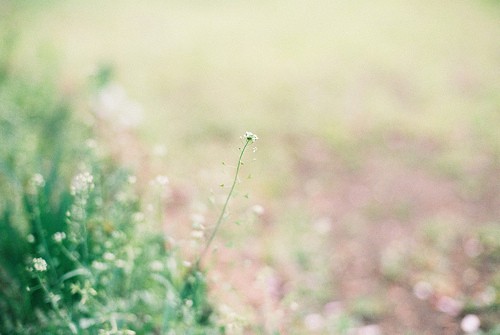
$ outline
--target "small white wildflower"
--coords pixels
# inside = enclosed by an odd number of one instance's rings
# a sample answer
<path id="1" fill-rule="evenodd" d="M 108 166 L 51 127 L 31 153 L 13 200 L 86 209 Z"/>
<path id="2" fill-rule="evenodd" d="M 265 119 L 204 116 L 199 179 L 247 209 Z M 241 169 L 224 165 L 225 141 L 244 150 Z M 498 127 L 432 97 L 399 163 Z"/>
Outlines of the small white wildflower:
<path id="1" fill-rule="evenodd" d="M 52 236 L 53 240 L 57 243 L 61 243 L 65 238 L 66 240 L 66 234 L 63 232 L 57 232 Z"/>
<path id="2" fill-rule="evenodd" d="M 93 139 L 88 139 L 85 141 L 85 145 L 90 149 L 95 149 L 97 146 L 97 142 Z"/>
<path id="3" fill-rule="evenodd" d="M 32 261 L 33 269 L 37 272 L 45 272 L 47 269 L 47 265 L 46 261 L 42 258 L 34 258 Z"/>
<path id="4" fill-rule="evenodd" d="M 84 172 L 75 176 L 72 181 L 71 186 L 71 193 L 72 195 L 76 195 L 82 193 L 86 193 L 93 189 L 94 187 L 94 179 L 92 175 L 88 172 Z"/>
<path id="5" fill-rule="evenodd" d="M 363 335 L 381 335 L 382 333 L 380 326 L 375 324 L 370 324 L 372 325 L 367 325 L 357 328 L 357 330 L 356 334 Z"/>
<path id="6" fill-rule="evenodd" d="M 483 246 L 479 240 L 474 238 L 470 238 L 465 242 L 464 247 L 465 252 L 470 258 L 474 258 L 480 255 L 483 251 Z"/>
<path id="7" fill-rule="evenodd" d="M 204 237 L 204 232 L 200 230 L 195 230 L 191 232 L 191 237 L 196 239 L 200 239 Z"/>
<path id="8" fill-rule="evenodd" d="M 324 217 L 315 221 L 313 225 L 314 229 L 317 233 L 321 235 L 325 235 L 329 233 L 332 229 L 333 224 L 330 218 L 326 217 Z"/>
<path id="9" fill-rule="evenodd" d="M 167 185 L 169 182 L 169 178 L 163 175 L 158 175 L 155 179 L 155 181 L 158 185 L 163 186 Z"/>
<path id="10" fill-rule="evenodd" d="M 185 302 L 185 305 L 188 307 L 192 307 L 193 305 L 193 301 L 191 299 L 187 299 Z"/>
<path id="11" fill-rule="evenodd" d="M 137 212 L 132 215 L 132 217 L 133 221 L 137 223 L 143 222 L 145 218 L 145 217 L 144 213 L 140 212 Z"/>
<path id="12" fill-rule="evenodd" d="M 156 260 L 152 262 L 151 262 L 149 266 L 152 271 L 159 272 L 163 270 L 164 268 L 163 263 L 160 261 Z"/>
<path id="13" fill-rule="evenodd" d="M 192 266 L 192 263 L 189 261 L 183 261 L 183 265 L 188 268 Z"/>
<path id="14" fill-rule="evenodd" d="M 437 303 L 437 307 L 440 311 L 452 316 L 457 316 L 460 312 L 462 310 L 463 304 L 462 302 L 453 298 L 446 296 L 440 297 Z"/>
<path id="15" fill-rule="evenodd" d="M 101 262 L 97 261 L 93 261 L 92 263 L 92 267 L 97 270 L 102 271 L 107 269 L 108 267 L 107 265 Z"/>
<path id="16" fill-rule="evenodd" d="M 462 330 L 466 333 L 474 333 L 478 331 L 481 323 L 479 318 L 477 315 L 471 314 L 467 314 L 462 320 L 460 324 Z"/>
<path id="17" fill-rule="evenodd" d="M 116 256 L 112 253 L 110 252 L 106 252 L 103 254 L 103 258 L 108 261 L 112 261 L 115 260 Z"/>
<path id="18" fill-rule="evenodd" d="M 61 300 L 61 296 L 53 293 L 51 292 L 50 292 L 47 298 L 49 299 L 47 300 L 54 304 L 56 304 Z"/>
<path id="19" fill-rule="evenodd" d="M 115 263 L 118 268 L 122 268 L 122 269 L 126 267 L 127 266 L 127 262 L 121 259 L 117 259 Z"/>
<path id="20" fill-rule="evenodd" d="M 252 210 L 255 215 L 260 216 L 264 214 L 265 210 L 263 206 L 257 204 L 253 206 L 252 205 Z"/>
<path id="21" fill-rule="evenodd" d="M 34 195 L 38 193 L 38 189 L 44 187 L 45 185 L 45 181 L 42 175 L 38 173 L 37 173 L 33 175 L 29 181 L 28 186 L 28 193 Z"/>
<path id="22" fill-rule="evenodd" d="M 32 184 L 37 187 L 43 187 L 45 185 L 45 181 L 42 175 L 38 173 L 34 174 L 31 180 Z"/>
<path id="23" fill-rule="evenodd" d="M 495 301 L 497 294 L 495 288 L 492 286 L 488 286 L 484 291 L 479 294 L 479 302 L 483 304 L 489 305 L 493 303 Z"/>
<path id="24" fill-rule="evenodd" d="M 131 184 L 135 184 L 137 180 L 136 176 L 131 175 L 131 176 L 128 177 L 128 183 Z"/>
<path id="25" fill-rule="evenodd" d="M 192 214 L 190 218 L 194 226 L 195 225 L 203 225 L 201 224 L 205 223 L 205 217 L 201 214 Z"/>
<path id="26" fill-rule="evenodd" d="M 259 139 L 257 135 L 252 133 L 252 132 L 247 131 L 247 133 L 246 131 L 243 137 L 248 141 L 252 141 L 252 143 L 256 142 Z"/>
<path id="27" fill-rule="evenodd" d="M 35 237 L 33 236 L 35 235 L 29 234 L 28 233 L 27 238 L 28 243 L 34 243 L 35 241 Z"/>
<path id="28" fill-rule="evenodd" d="M 167 150 L 165 146 L 161 144 L 158 144 L 154 146 L 152 152 L 153 150 L 153 155 L 154 155 L 158 157 L 163 157 L 167 154 Z"/>
<path id="29" fill-rule="evenodd" d="M 304 324 L 307 329 L 311 331 L 318 331 L 324 328 L 325 324 L 325 321 L 322 315 L 316 313 L 312 313 L 307 315 L 304 319 Z"/>
<path id="30" fill-rule="evenodd" d="M 426 300 L 431 297 L 434 291 L 432 285 L 429 283 L 424 281 L 420 281 L 415 284 L 413 288 L 413 292 L 416 297 L 421 300 Z"/>
<path id="31" fill-rule="evenodd" d="M 95 113 L 101 118 L 114 121 L 120 126 L 124 128 L 133 128 L 138 126 L 143 120 L 143 110 L 140 105 L 128 97 L 124 89 L 120 86 L 115 84 L 111 84 L 102 89 L 95 98 L 94 106 Z"/>

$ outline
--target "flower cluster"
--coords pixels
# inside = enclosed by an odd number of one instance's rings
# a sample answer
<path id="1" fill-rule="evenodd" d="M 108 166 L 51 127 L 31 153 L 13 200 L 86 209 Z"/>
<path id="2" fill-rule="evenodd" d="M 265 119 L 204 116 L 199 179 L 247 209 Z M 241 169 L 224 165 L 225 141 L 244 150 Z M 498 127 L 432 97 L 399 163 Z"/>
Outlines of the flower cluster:
<path id="1" fill-rule="evenodd" d="M 63 232 L 56 232 L 52 237 L 54 241 L 54 242 L 59 243 L 61 243 L 65 238 L 66 240 L 66 234 Z"/>
<path id="2" fill-rule="evenodd" d="M 45 272 L 47 269 L 47 265 L 46 261 L 42 258 L 34 258 L 32 261 L 33 270 L 37 272 Z"/>
<path id="3" fill-rule="evenodd" d="M 94 188 L 94 180 L 92 175 L 88 172 L 84 172 L 75 176 L 72 181 L 71 186 L 71 195 L 75 195 L 83 193 L 87 193 Z"/>
<path id="4" fill-rule="evenodd" d="M 29 181 L 28 188 L 28 190 L 29 194 L 34 195 L 38 193 L 38 189 L 42 188 L 45 186 L 45 182 L 44 178 L 41 174 L 37 173 L 33 175 Z"/>
<path id="5" fill-rule="evenodd" d="M 256 142 L 259 139 L 257 135 L 251 132 L 247 131 L 247 133 L 246 131 L 243 137 L 248 141 L 252 141 L 252 143 Z"/>

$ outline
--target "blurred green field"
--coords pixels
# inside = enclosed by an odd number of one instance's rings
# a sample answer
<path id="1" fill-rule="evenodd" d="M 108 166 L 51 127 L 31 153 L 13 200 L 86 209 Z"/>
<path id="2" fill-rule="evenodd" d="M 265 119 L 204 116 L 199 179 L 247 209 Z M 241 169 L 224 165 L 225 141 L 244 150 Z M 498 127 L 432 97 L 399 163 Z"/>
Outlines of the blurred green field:
<path id="1" fill-rule="evenodd" d="M 480 315 L 484 331 L 489 331 L 500 322 L 498 308 L 500 280 L 498 238 L 500 217 L 500 8 L 495 1 L 254 1 L 84 1 L 50 1 L 43 5 L 28 1 L 3 3 L 14 15 L 0 16 L 18 37 L 13 66 L 37 73 L 54 72 L 60 90 L 75 102 L 82 118 L 91 120 L 86 93 L 90 76 L 102 65 L 112 66 L 116 82 L 143 109 L 143 122 L 136 128 L 121 130 L 128 140 L 121 144 L 115 132 L 107 138 L 130 164 L 140 170 L 145 156 L 152 172 L 169 175 L 173 197 L 166 205 L 166 230 L 175 235 L 177 225 L 188 225 L 191 214 L 203 214 L 209 222 L 215 214 L 209 200 L 228 191 L 217 185 L 229 183 L 238 152 L 238 137 L 248 130 L 259 135 L 258 150 L 249 156 L 244 173 L 253 177 L 242 181 L 230 218 L 218 240 L 222 251 L 213 265 L 215 273 L 232 288 L 214 284 L 214 295 L 227 299 L 229 305 L 259 325 L 247 331 L 268 333 L 281 328 L 284 334 L 321 333 L 346 335 L 351 328 L 359 334 L 459 334 L 460 322 L 468 312 Z M 421 300 L 413 293 L 420 282 L 433 287 L 432 297 Z M 461 305 L 457 314 L 441 306 L 444 296 Z M 261 205 L 265 213 L 254 216 L 246 209 Z M 480 295 L 493 290 L 493 299 L 483 304 Z M 143 143 L 134 147 L 128 141 L 136 136 Z M 368 333 L 368 325 L 375 325 L 380 333 Z M 479 244 L 479 253 L 468 250 Z M 258 286 L 259 280 L 269 284 Z"/>

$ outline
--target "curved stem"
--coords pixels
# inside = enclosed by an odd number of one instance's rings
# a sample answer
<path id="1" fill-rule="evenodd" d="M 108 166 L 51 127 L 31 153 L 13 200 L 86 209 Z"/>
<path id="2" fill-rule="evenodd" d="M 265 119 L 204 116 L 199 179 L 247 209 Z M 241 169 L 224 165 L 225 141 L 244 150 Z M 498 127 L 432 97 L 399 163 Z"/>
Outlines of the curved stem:
<path id="1" fill-rule="evenodd" d="M 228 204 L 236 185 L 238 178 L 239 171 L 242 164 L 242 158 L 245 151 L 248 145 L 253 140 L 246 138 L 246 142 L 241 151 L 238 161 L 235 174 L 230 191 L 229 192 L 226 199 L 220 214 L 216 222 L 215 227 L 205 247 L 197 259 L 195 264 L 197 268 L 208 250 L 217 233 L 218 230 L 225 216 Z"/>

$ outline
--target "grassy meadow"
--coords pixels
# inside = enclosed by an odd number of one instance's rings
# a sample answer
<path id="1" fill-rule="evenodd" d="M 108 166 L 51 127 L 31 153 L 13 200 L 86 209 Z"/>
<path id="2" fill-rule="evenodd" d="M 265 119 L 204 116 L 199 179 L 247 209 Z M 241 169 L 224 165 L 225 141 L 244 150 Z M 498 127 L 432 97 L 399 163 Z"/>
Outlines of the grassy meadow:
<path id="1" fill-rule="evenodd" d="M 2 307 L 33 328 L 12 324 L 0 328 L 22 334 L 37 334 L 33 321 L 44 325 L 44 333 L 112 334 L 221 334 L 500 334 L 500 19 L 500 7 L 497 1 L 300 1 L 105 1 L 0 1 L 0 116 L 1 134 L 0 189 L 3 226 L 13 230 L 2 236 L 0 284 L 24 270 L 10 266 L 9 236 L 24 240 L 34 228 L 36 249 L 26 242 L 16 255 L 29 254 L 32 270 L 15 285 L 39 287 L 35 296 L 23 293 L 24 309 Z M 232 185 L 236 166 L 242 168 L 227 212 L 201 269 L 192 267 L 206 245 Z M 33 185 L 44 190 L 47 231 L 36 227 Z M 96 192 L 83 195 L 69 188 L 85 170 L 94 175 Z M 41 236 L 65 231 L 69 259 L 56 240 L 43 247 Z M 88 214 L 66 229 L 64 214 L 83 204 Z M 31 261 L 51 254 L 65 259 L 40 272 Z M 238 165 L 238 157 L 247 139 L 239 139 L 247 130 L 259 135 Z M 14 290 L 2 293 L 5 300 L 18 297 Z M 8 219 L 21 211 L 26 219 Z M 87 253 L 88 245 L 106 245 Z M 54 312 L 60 324 L 50 324 Z M 123 293 L 112 287 L 124 284 Z"/>

